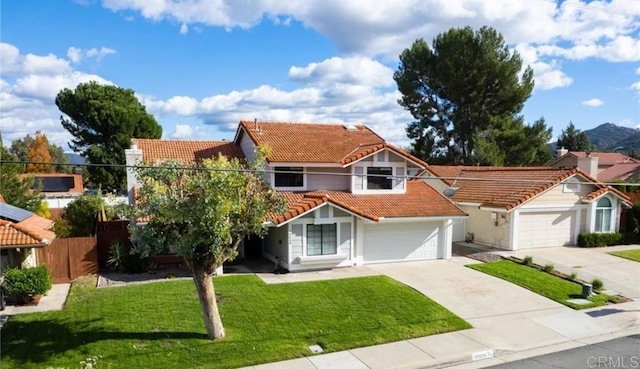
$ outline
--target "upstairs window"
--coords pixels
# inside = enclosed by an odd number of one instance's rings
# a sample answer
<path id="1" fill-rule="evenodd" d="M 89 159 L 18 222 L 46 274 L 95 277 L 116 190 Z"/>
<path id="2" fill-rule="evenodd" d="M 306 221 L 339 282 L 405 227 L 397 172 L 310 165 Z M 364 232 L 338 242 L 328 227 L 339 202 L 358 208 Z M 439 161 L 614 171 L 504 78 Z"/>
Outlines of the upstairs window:
<path id="1" fill-rule="evenodd" d="M 595 227 L 595 232 L 607 233 L 611 231 L 612 205 L 611 201 L 608 198 L 604 197 L 597 201 Z"/>
<path id="2" fill-rule="evenodd" d="M 300 187 L 300 188 L 304 187 L 304 182 L 303 167 L 275 167 L 275 187 L 286 187 L 291 188 Z"/>
<path id="3" fill-rule="evenodd" d="M 371 190 L 375 190 L 382 189 L 389 190 L 393 188 L 392 169 L 391 167 L 367 167 L 367 189 Z"/>

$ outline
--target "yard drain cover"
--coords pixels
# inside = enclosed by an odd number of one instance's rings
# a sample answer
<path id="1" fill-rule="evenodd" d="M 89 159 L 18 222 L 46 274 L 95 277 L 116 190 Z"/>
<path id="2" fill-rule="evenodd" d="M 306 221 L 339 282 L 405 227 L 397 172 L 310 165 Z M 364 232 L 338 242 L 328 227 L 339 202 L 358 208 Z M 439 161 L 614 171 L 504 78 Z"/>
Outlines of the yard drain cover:
<path id="1" fill-rule="evenodd" d="M 572 303 L 578 305 L 584 305 L 591 304 L 592 302 L 586 299 L 581 299 L 577 298 L 579 299 L 570 299 L 566 300 L 570 303 Z"/>
<path id="2" fill-rule="evenodd" d="M 323 348 L 319 345 L 312 345 L 308 347 L 312 353 L 318 354 L 323 352 Z"/>

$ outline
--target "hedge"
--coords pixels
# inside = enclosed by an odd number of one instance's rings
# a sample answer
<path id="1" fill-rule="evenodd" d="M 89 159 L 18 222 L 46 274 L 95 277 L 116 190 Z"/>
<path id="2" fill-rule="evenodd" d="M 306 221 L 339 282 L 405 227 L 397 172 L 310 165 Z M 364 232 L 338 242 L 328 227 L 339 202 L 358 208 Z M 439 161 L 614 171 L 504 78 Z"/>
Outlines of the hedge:
<path id="1" fill-rule="evenodd" d="M 578 247 L 600 247 L 616 245 L 623 243 L 623 234 L 619 233 L 581 233 L 578 237 Z"/>
<path id="2" fill-rule="evenodd" d="M 9 268 L 4 271 L 5 282 L 4 287 L 7 295 L 19 295 L 23 296 L 30 295 L 43 295 L 50 290 L 52 286 L 50 273 L 47 267 L 43 265 L 35 267 L 23 269 Z"/>

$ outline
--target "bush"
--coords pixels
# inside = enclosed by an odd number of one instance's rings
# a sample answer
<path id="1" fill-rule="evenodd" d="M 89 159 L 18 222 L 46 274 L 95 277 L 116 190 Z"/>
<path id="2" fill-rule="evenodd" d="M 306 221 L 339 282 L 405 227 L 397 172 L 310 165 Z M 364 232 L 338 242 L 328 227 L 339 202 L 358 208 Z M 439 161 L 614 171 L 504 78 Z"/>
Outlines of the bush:
<path id="1" fill-rule="evenodd" d="M 84 195 L 69 203 L 65 211 L 63 217 L 69 224 L 69 232 L 68 236 L 73 237 L 83 237 L 90 236 L 93 229 L 95 216 L 98 211 L 102 209 L 104 203 L 101 197 L 92 195 Z"/>
<path id="2" fill-rule="evenodd" d="M 594 290 L 597 291 L 601 290 L 604 286 L 603 282 L 599 279 L 594 279 L 591 284 Z"/>
<path id="3" fill-rule="evenodd" d="M 114 241 L 110 246 L 108 252 L 108 258 L 106 264 L 116 272 L 123 272 L 125 267 L 126 255 L 126 251 L 124 247 L 120 241 Z"/>
<path id="4" fill-rule="evenodd" d="M 531 256 L 525 256 L 522 262 L 522 264 L 529 266 L 532 265 L 533 261 L 533 257 Z"/>
<path id="5" fill-rule="evenodd" d="M 609 246 L 613 245 L 620 244 L 623 239 L 623 235 L 620 233 L 581 233 L 578 237 L 578 247 L 600 247 Z"/>
<path id="6" fill-rule="evenodd" d="M 4 287 L 7 294 L 10 295 L 42 295 L 51 289 L 52 286 L 50 273 L 47 267 L 43 265 L 35 267 L 23 269 L 9 268 L 4 271 L 5 283 Z"/>
<path id="7" fill-rule="evenodd" d="M 542 267 L 542 271 L 549 273 L 553 271 L 554 269 L 554 264 L 548 263 L 550 264 L 547 264 Z"/>
<path id="8" fill-rule="evenodd" d="M 571 280 L 575 280 L 577 278 L 577 274 L 579 274 L 575 271 L 572 271 L 570 275 L 567 277 Z"/>

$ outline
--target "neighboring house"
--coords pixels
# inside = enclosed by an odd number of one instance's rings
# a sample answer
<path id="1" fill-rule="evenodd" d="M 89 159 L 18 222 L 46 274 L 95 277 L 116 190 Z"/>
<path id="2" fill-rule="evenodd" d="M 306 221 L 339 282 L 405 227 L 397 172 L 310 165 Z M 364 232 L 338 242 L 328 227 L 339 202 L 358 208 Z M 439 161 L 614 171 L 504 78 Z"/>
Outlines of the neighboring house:
<path id="1" fill-rule="evenodd" d="M 556 159 L 552 160 L 548 165 L 556 168 L 580 168 L 592 177 L 597 179 L 602 182 L 610 182 L 618 180 L 626 180 L 631 177 L 640 172 L 640 160 L 619 153 L 611 152 L 589 152 L 568 151 L 565 149 L 558 149 Z"/>
<path id="2" fill-rule="evenodd" d="M 576 244 L 578 236 L 581 232 L 613 233 L 619 230 L 621 208 L 631 205 L 628 197 L 617 190 L 605 185 L 578 168 L 564 169 L 545 167 L 518 167 L 508 168 L 461 166 L 429 166 L 422 176 L 431 184 L 450 197 L 452 201 L 469 215 L 468 219 L 454 224 L 454 241 L 462 241 L 473 234 L 474 242 L 511 250 Z"/>
<path id="3" fill-rule="evenodd" d="M 7 204 L 2 200 L 0 203 L 0 252 L 1 256 L 0 261 L 1 270 L 9 266 L 33 267 L 37 265 L 35 248 L 39 248 L 44 247 L 50 244 L 57 235 L 50 229 L 53 225 L 53 221 L 36 215 L 33 213 L 17 207 Z"/>
<path id="4" fill-rule="evenodd" d="M 262 256 L 281 265 L 291 271 L 358 265 L 380 262 L 447 258 L 451 257 L 452 223 L 466 217 L 465 213 L 427 183 L 411 177 L 426 168 L 427 164 L 385 141 L 367 127 L 336 124 L 309 124 L 244 121 L 239 124 L 234 141 L 204 141 L 132 140 L 132 148 L 126 151 L 127 165 L 170 158 L 192 161 L 221 154 L 253 160 L 257 146 L 269 147 L 266 169 L 268 183 L 283 195 L 288 209 L 284 214 L 272 214 L 268 215 L 269 231 L 264 240 L 247 240 L 241 253 Z M 132 197 L 137 181 L 130 169 L 128 176 L 128 188 Z"/>
<path id="5" fill-rule="evenodd" d="M 68 204 L 83 195 L 84 191 L 82 175 L 78 174 L 56 173 L 31 173 L 22 175 L 24 177 L 33 178 L 32 189 L 39 188 L 41 192 L 44 196 L 53 217 L 57 217 L 63 213 Z"/>

